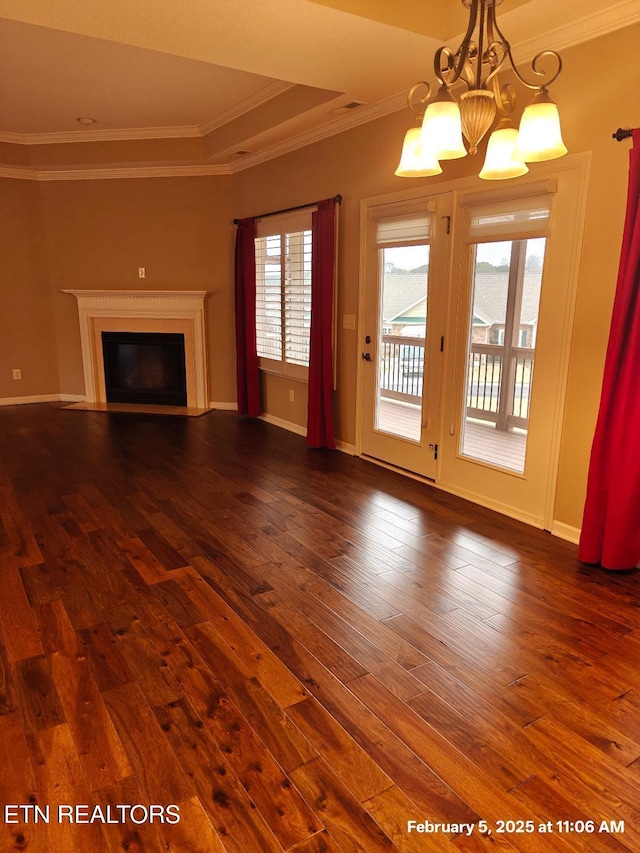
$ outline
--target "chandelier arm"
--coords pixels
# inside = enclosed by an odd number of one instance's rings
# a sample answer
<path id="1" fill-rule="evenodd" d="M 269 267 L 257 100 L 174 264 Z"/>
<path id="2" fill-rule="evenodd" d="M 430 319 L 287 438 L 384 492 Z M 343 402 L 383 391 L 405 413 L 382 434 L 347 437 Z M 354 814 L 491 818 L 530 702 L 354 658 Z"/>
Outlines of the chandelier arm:
<path id="1" fill-rule="evenodd" d="M 446 46 L 437 50 L 434 59 L 434 65 L 435 75 L 441 85 L 452 86 L 459 80 L 465 68 L 469 65 L 470 47 L 478 18 L 479 0 L 472 0 L 470 8 L 468 27 L 462 41 L 455 54 Z M 447 56 L 447 69 L 443 72 L 441 65 L 441 59 L 443 55 Z M 453 71 L 452 77 L 448 78 L 448 73 Z M 471 80 L 466 76 L 470 86 L 472 85 Z"/>
<path id="2" fill-rule="evenodd" d="M 456 69 L 453 53 L 449 47 L 443 46 L 437 50 L 434 56 L 434 70 L 436 78 L 441 86 L 448 87 L 456 82 L 459 78 L 461 70 L 460 68 Z M 442 56 L 446 57 L 446 68 L 442 68 Z M 453 77 L 448 79 L 449 74 L 453 71 L 454 73 Z"/>
<path id="3" fill-rule="evenodd" d="M 410 89 L 407 96 L 407 101 L 409 109 L 416 114 L 417 118 L 420 112 L 424 113 L 424 109 L 431 94 L 431 85 L 426 81 L 417 81 Z M 426 88 L 426 94 L 416 99 L 415 98 L 416 93 L 423 87 Z"/>
<path id="4" fill-rule="evenodd" d="M 555 51 L 548 49 L 540 52 L 534 56 L 531 65 L 533 71 L 538 77 L 546 77 L 546 72 L 538 70 L 539 60 L 544 57 L 551 56 L 556 60 L 558 66 L 556 71 L 550 78 L 539 83 L 531 83 L 519 72 L 512 54 L 510 44 L 501 31 L 495 16 L 495 9 L 492 4 L 490 8 L 490 13 L 493 9 L 493 19 L 492 24 L 504 48 L 505 54 L 508 58 L 512 69 L 518 79 L 525 87 L 535 91 L 551 85 L 558 77 L 562 70 L 562 60 L 559 54 Z"/>
<path id="5" fill-rule="evenodd" d="M 547 72 L 543 70 L 539 70 L 539 60 L 544 57 L 551 56 L 557 61 L 557 69 L 548 79 L 544 79 L 539 82 L 531 82 L 524 77 L 518 69 L 513 58 L 510 47 L 506 46 L 506 52 L 511 68 L 518 79 L 525 87 L 531 90 L 541 90 L 551 85 L 557 79 L 561 72 L 563 65 L 561 57 L 556 51 L 550 50 L 544 50 L 535 55 L 531 63 L 531 68 L 538 77 L 547 78 Z"/>
<path id="6" fill-rule="evenodd" d="M 489 84 L 493 82 L 503 65 L 508 54 L 507 53 L 504 42 L 500 40 L 494 40 L 488 45 L 487 54 L 493 57 L 499 57 L 495 62 L 485 80 L 483 86 L 488 88 Z"/>

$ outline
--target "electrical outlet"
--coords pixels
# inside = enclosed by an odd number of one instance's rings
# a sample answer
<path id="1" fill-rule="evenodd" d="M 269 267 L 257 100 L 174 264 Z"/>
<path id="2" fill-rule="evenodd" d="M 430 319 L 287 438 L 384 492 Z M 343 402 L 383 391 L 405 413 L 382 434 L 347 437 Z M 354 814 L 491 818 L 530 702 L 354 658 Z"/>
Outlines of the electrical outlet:
<path id="1" fill-rule="evenodd" d="M 294 390 L 295 389 L 289 389 L 289 402 L 294 402 L 295 397 Z"/>
<path id="2" fill-rule="evenodd" d="M 140 267 L 139 266 L 138 271 L 139 278 L 144 279 L 146 276 L 146 268 L 144 267 Z"/>
<path id="3" fill-rule="evenodd" d="M 13 379 L 16 380 L 22 380 L 21 369 L 15 368 L 17 369 L 13 369 Z"/>

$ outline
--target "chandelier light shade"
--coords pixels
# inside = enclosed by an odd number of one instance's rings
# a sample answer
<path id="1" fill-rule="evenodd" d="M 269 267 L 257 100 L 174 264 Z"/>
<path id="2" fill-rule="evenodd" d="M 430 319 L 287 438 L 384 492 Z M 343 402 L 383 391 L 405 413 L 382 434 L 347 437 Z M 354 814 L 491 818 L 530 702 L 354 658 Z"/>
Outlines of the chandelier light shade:
<path id="1" fill-rule="evenodd" d="M 421 123 L 417 126 L 409 129 L 405 136 L 400 162 L 394 174 L 403 177 L 425 177 L 432 176 L 442 173 L 442 168 L 437 158 L 432 153 L 423 151 L 422 144 L 422 129 Z"/>
<path id="2" fill-rule="evenodd" d="M 435 98 L 427 107 L 422 127 L 422 146 L 425 151 L 430 151 L 437 160 L 459 159 L 467 154 L 462 137 L 462 130 L 461 111 L 459 106 L 444 86 Z"/>
<path id="3" fill-rule="evenodd" d="M 483 180 L 501 180 L 525 175 L 529 170 L 525 162 L 516 155 L 516 148 L 519 136 L 518 129 L 513 126 L 508 117 L 504 117 L 489 138 L 484 165 L 478 176 Z"/>
<path id="4" fill-rule="evenodd" d="M 568 153 L 562 139 L 557 105 L 549 98 L 548 87 L 556 80 L 562 69 L 561 57 L 553 50 L 544 50 L 534 57 L 531 67 L 536 82 L 532 82 L 522 75 L 514 61 L 509 43 L 496 23 L 496 8 L 503 0 L 461 0 L 469 10 L 469 23 L 463 40 L 455 53 L 447 45 L 437 50 L 434 59 L 435 76 L 440 85 L 436 94 L 431 100 L 428 83 L 416 83 L 409 92 L 409 107 L 415 111 L 418 106 L 424 113 L 420 143 L 415 142 L 415 134 L 407 134 L 397 175 L 413 177 L 439 174 L 434 168 L 433 160 L 448 160 L 476 154 L 480 143 L 499 119 L 490 137 L 485 162 L 480 174 L 483 179 L 500 180 L 525 174 L 528 170 L 526 163 L 552 159 Z M 536 94 L 524 111 L 518 132 L 509 119 L 517 101 L 511 84 L 500 85 L 499 72 L 510 71 L 522 85 Z M 405 155 L 410 138 L 414 161 L 424 158 L 424 169 L 404 167 Z M 415 96 L 420 87 L 427 87 L 428 94 L 416 101 Z M 553 74 L 540 67 L 544 64 L 551 67 Z M 463 134 L 468 144 L 468 151 L 463 140 Z"/>
<path id="5" fill-rule="evenodd" d="M 544 87 L 525 109 L 521 118 L 517 146 L 517 153 L 524 160 L 530 162 L 543 161 L 557 158 L 567 153 L 567 149 L 562 139 L 558 109 L 556 105 L 549 96 Z"/>

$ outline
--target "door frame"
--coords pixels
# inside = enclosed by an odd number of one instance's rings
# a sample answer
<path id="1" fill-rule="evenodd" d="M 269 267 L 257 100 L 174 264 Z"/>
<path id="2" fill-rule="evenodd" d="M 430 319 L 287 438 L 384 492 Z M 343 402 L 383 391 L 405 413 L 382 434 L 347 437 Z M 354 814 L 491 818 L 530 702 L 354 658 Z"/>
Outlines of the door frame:
<path id="1" fill-rule="evenodd" d="M 446 297 L 449 271 L 450 231 L 443 220 L 451 221 L 451 193 L 429 192 L 411 200 L 412 206 L 416 200 L 424 204 L 424 212 L 429 214 L 431 221 L 430 236 L 423 241 L 429 246 L 428 276 L 425 282 L 425 294 L 427 301 L 427 317 L 424 341 L 424 366 L 421 401 L 419 438 L 414 439 L 377 428 L 374 423 L 379 399 L 379 391 L 381 310 L 384 276 L 380 262 L 380 253 L 385 250 L 372 237 L 376 221 L 385 221 L 387 217 L 381 209 L 388 206 L 396 209 L 388 212 L 388 218 L 392 220 L 398 216 L 398 204 L 394 203 L 375 206 L 376 215 L 366 226 L 367 235 L 364 282 L 360 315 L 363 326 L 373 339 L 368 345 L 361 334 L 362 350 L 373 357 L 366 361 L 360 360 L 360 423 L 358 435 L 360 455 L 408 471 L 417 471 L 419 475 L 432 481 L 437 475 L 437 444 L 440 440 L 443 354 L 439 344 L 446 330 Z M 368 305 L 368 317 L 364 312 Z"/>
<path id="2" fill-rule="evenodd" d="M 562 307 L 562 337 L 559 349 L 557 383 L 554 406 L 552 437 L 547 458 L 547 484 L 544 513 L 542 521 L 510 505 L 443 481 L 440 475 L 442 461 L 439 456 L 436 482 L 399 468 L 399 472 L 498 512 L 544 529 L 553 530 L 555 501 L 562 430 L 567 394 L 571 333 L 573 327 L 579 270 L 583 238 L 591 160 L 591 152 L 583 152 L 543 163 L 534 164 L 528 176 L 509 180 L 505 193 L 512 193 L 514 188 L 560 176 L 567 171 L 574 172 L 577 183 L 574 225 L 572 229 L 565 303 Z M 360 356 L 365 333 L 364 316 L 368 209 L 381 204 L 412 200 L 447 192 L 452 192 L 452 246 L 454 246 L 461 223 L 459 196 L 471 192 L 496 190 L 496 184 L 483 181 L 475 176 L 449 181 L 429 178 L 429 184 L 402 191 L 362 199 L 360 204 L 359 299 L 356 354 L 357 358 L 356 420 L 355 455 L 362 456 L 363 402 L 363 366 Z M 452 406 L 445 406 L 444 390 L 450 380 L 460 380 L 455 374 L 456 360 L 452 352 L 459 315 L 457 301 L 450 286 L 447 296 L 446 315 L 447 319 L 443 369 L 443 398 L 440 410 L 440 435 L 455 429 L 457 415 Z M 455 253 L 451 250 L 449 261 L 449 282 L 459 275 Z M 392 464 L 380 462 L 385 467 L 395 469 Z"/>

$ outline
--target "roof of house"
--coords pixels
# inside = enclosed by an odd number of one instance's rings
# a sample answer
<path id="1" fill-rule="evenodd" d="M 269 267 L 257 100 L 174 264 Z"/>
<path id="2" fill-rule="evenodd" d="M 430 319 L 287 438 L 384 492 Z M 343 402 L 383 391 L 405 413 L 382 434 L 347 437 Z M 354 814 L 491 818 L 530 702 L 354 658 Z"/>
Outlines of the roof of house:
<path id="1" fill-rule="evenodd" d="M 392 319 L 405 312 L 409 307 L 414 305 L 427 295 L 427 273 L 387 273 L 384 277 L 383 308 L 383 321 L 388 324 Z"/>
<path id="2" fill-rule="evenodd" d="M 418 312 L 417 307 L 426 297 L 425 273 L 415 274 L 411 273 L 399 274 L 390 273 L 384 276 L 383 315 L 385 323 L 400 322 L 410 313 L 413 321 L 417 314 L 425 315 L 424 310 Z M 480 271 L 475 278 L 474 314 L 487 325 L 504 324 L 507 300 L 508 272 L 485 273 Z M 521 325 L 533 325 L 537 323 L 541 284 L 541 274 L 537 272 L 525 272 L 522 298 Z"/>

